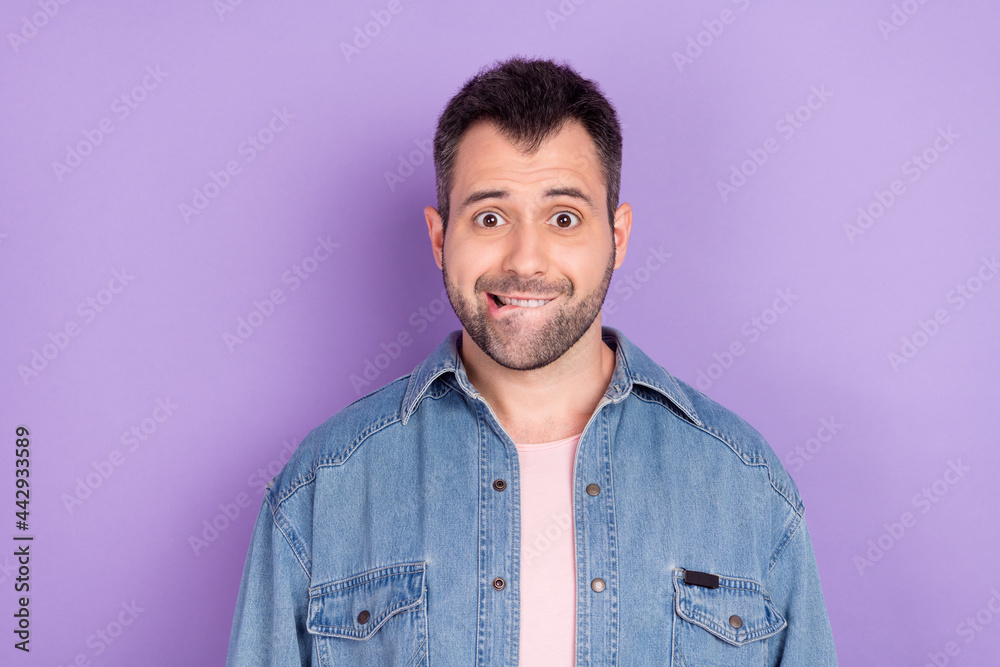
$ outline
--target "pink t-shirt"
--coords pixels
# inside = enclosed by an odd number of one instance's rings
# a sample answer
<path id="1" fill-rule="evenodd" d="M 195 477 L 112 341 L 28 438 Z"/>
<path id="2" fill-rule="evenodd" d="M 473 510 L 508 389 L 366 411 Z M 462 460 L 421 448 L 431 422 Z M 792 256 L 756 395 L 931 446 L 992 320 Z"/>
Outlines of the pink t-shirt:
<path id="1" fill-rule="evenodd" d="M 575 661 L 575 559 L 573 535 L 572 484 L 574 456 L 581 433 L 558 441 L 533 444 L 515 444 L 518 451 L 521 482 L 521 510 L 522 527 L 520 666 L 571 667 Z"/>

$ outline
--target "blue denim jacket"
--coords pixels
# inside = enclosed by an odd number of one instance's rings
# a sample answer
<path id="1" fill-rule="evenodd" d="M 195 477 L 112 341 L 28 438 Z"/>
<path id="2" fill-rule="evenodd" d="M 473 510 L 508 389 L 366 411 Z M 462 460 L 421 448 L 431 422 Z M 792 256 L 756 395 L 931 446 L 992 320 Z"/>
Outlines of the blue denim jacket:
<path id="1" fill-rule="evenodd" d="M 458 353 L 461 332 L 454 331 L 410 373 L 353 402 L 308 434 L 280 473 L 268 485 L 249 548 L 234 617 L 227 665 L 312 665 L 485 666 L 518 664 L 521 538 L 518 455 L 513 442 L 485 400 L 470 383 Z M 826 666 L 838 663 L 802 502 L 795 484 L 762 436 L 734 413 L 669 374 L 615 328 L 604 326 L 601 336 L 616 352 L 614 376 L 579 439 L 573 478 L 576 574 L 576 664 L 582 666 Z"/>

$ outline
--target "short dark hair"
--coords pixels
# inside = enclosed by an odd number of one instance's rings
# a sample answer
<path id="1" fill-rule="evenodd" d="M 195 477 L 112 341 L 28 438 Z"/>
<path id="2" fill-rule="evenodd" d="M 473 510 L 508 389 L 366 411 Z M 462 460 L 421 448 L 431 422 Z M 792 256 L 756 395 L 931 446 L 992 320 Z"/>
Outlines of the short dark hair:
<path id="1" fill-rule="evenodd" d="M 438 209 L 446 232 L 450 211 L 450 194 L 454 180 L 454 165 L 460 141 L 470 126 L 478 120 L 489 120 L 523 152 L 530 155 L 539 149 L 542 142 L 571 119 L 580 121 L 594 142 L 601 165 L 606 188 L 609 223 L 614 228 L 614 213 L 618 206 L 622 155 L 622 135 L 616 111 L 596 83 L 580 76 L 572 67 L 549 60 L 523 58 L 516 56 L 502 62 L 498 61 L 471 77 L 449 102 L 439 118 L 434 140 L 434 156 Z"/>

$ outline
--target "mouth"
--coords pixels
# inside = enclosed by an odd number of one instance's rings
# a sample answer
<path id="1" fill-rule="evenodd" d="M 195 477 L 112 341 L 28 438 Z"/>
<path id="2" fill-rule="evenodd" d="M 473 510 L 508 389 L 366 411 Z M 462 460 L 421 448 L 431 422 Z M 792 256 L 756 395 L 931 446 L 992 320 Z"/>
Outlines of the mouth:
<path id="1" fill-rule="evenodd" d="M 485 293 L 490 306 L 490 312 L 495 315 L 515 310 L 534 310 L 541 309 L 557 297 L 541 298 L 520 298 L 516 296 L 507 296 L 490 293 Z"/>

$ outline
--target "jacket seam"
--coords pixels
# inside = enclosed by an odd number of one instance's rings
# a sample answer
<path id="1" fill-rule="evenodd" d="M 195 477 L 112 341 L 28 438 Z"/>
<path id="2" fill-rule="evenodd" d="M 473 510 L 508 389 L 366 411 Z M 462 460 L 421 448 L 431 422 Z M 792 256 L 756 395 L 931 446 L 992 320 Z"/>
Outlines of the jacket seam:
<path id="1" fill-rule="evenodd" d="M 790 499 L 790 494 L 780 485 L 776 483 L 765 458 L 758 456 L 752 456 L 745 452 L 733 441 L 726 435 L 705 423 L 697 424 L 683 418 L 668 406 L 659 401 L 650 400 L 633 392 L 634 397 L 648 403 L 659 405 L 688 425 L 703 431 L 723 443 L 736 454 L 745 465 L 763 466 L 767 472 L 769 484 L 789 505 L 796 514 L 801 514 L 803 510 L 801 502 L 797 504 Z"/>
<path id="2" fill-rule="evenodd" d="M 288 524 L 288 531 L 293 530 L 289 521 L 282 514 L 282 521 L 278 521 L 279 507 L 280 503 L 271 505 L 270 499 L 268 503 L 270 507 L 273 521 L 275 526 L 282 535 L 291 550 L 295 556 L 296 560 L 303 569 L 307 579 L 311 580 L 311 576 L 310 567 L 303 561 L 298 549 L 296 547 L 283 524 Z"/>
<path id="3" fill-rule="evenodd" d="M 289 486 L 275 502 L 275 510 L 300 488 L 312 482 L 315 478 L 316 467 L 315 467 L 307 473 L 289 483 Z"/>
<path id="4" fill-rule="evenodd" d="M 715 437 L 725 444 L 747 465 L 753 465 L 762 466 L 766 469 L 770 486 L 780 495 L 783 497 L 795 513 L 801 516 L 804 509 L 801 502 L 797 503 L 793 502 L 788 491 L 776 482 L 766 459 L 758 456 L 751 456 L 740 449 L 738 445 L 725 434 L 706 424 L 696 427 Z"/>
<path id="5" fill-rule="evenodd" d="M 396 378 L 358 398 L 343 407 L 340 411 L 346 410 L 348 408 L 361 401 L 385 390 L 394 384 L 409 379 L 413 372 L 411 371 L 410 373 Z"/>
<path id="6" fill-rule="evenodd" d="M 679 418 L 694 425 L 701 422 L 694 422 L 691 417 L 679 407 L 673 399 L 665 394 L 659 389 L 648 384 L 637 382 L 633 382 L 633 387 L 640 387 L 650 393 L 655 392 L 656 395 L 666 398 L 666 402 L 645 397 L 641 394 L 633 389 L 632 394 L 638 399 L 648 403 L 654 403 L 660 405 Z"/>
<path id="7" fill-rule="evenodd" d="M 327 456 L 316 459 L 310 471 L 291 481 L 286 489 L 277 501 L 278 506 L 301 487 L 314 481 L 318 468 L 342 465 L 350 456 L 367 438 L 381 430 L 399 421 L 399 415 L 395 414 L 383 418 L 369 425 L 360 433 L 355 438 L 347 448 L 343 449 L 334 456 Z"/>
<path id="8" fill-rule="evenodd" d="M 793 527 L 787 531 L 785 536 L 781 543 L 777 546 L 774 554 L 771 558 L 767 573 L 769 575 L 780 559 L 789 543 L 799 529 L 803 522 L 803 514 L 795 512 L 795 523 Z"/>
<path id="9" fill-rule="evenodd" d="M 322 597 L 331 593 L 339 593 L 363 585 L 376 582 L 387 577 L 398 577 L 402 575 L 411 575 L 418 574 L 422 576 L 426 568 L 404 569 L 397 572 L 392 570 L 366 580 L 362 578 L 372 573 L 423 564 L 423 560 L 407 563 L 403 563 L 377 568 L 343 579 L 325 583 L 311 588 L 309 595 L 310 598 Z M 356 583 L 340 588 L 329 588 L 336 585 L 349 582 L 357 579 L 361 580 Z M 318 592 L 327 588 L 331 589 L 323 592 Z"/>

